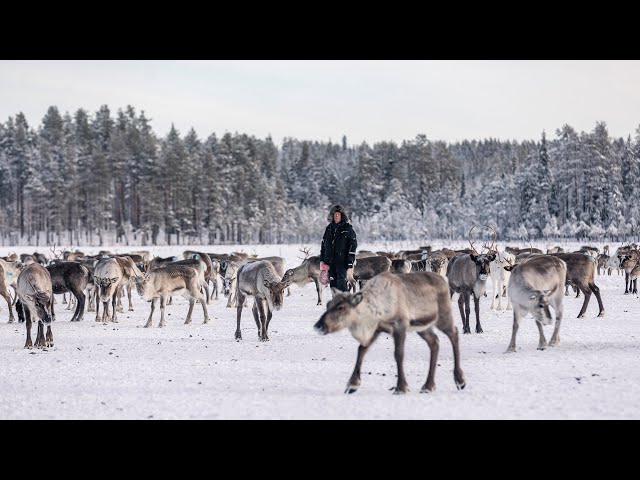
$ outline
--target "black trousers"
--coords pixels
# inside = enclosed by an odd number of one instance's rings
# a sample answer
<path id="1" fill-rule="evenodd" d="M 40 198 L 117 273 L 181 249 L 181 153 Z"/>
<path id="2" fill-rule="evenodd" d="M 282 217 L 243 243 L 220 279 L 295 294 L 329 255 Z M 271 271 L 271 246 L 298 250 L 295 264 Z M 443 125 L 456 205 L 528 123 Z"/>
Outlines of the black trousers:
<path id="1" fill-rule="evenodd" d="M 329 270 L 330 282 L 330 286 L 342 291 L 348 291 L 346 273 L 347 268 L 342 265 L 331 264 Z"/>

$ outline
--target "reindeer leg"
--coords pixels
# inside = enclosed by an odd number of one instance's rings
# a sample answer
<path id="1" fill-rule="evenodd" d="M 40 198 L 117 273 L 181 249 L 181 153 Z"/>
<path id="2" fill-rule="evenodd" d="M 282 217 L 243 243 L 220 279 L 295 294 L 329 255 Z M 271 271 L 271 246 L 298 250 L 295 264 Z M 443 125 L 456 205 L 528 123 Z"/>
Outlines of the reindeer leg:
<path id="1" fill-rule="evenodd" d="M 102 323 L 107 324 L 110 320 L 109 308 L 109 304 L 108 300 L 102 302 L 103 306 L 103 310 Z"/>
<path id="2" fill-rule="evenodd" d="M 592 294 L 588 287 L 578 286 L 579 291 L 582 291 L 584 295 L 584 299 L 582 307 L 579 313 L 577 318 L 583 318 L 585 314 L 590 298 L 591 294 Z"/>
<path id="3" fill-rule="evenodd" d="M 165 296 L 161 294 L 160 299 L 161 319 L 158 327 L 164 327 L 165 325 Z"/>
<path id="4" fill-rule="evenodd" d="M 124 310 L 122 306 L 121 298 L 116 295 L 114 295 L 112 300 L 113 314 L 112 321 L 113 323 L 117 323 L 117 312 L 123 312 Z M 120 303 L 120 308 L 116 310 L 116 304 L 118 300 Z M 124 293 L 123 290 L 122 293 Z"/>
<path id="5" fill-rule="evenodd" d="M 4 297 L 7 302 L 9 311 L 10 312 L 9 317 L 9 319 L 8 323 L 13 323 L 15 320 L 12 307 L 12 301 L 10 297 L 8 292 L 5 290 L 4 292 L 0 292 L 0 294 Z"/>
<path id="6" fill-rule="evenodd" d="M 79 321 L 83 319 L 85 303 L 86 299 L 85 295 L 82 289 L 75 288 L 72 292 L 76 299 L 76 307 L 74 315 L 71 321 Z"/>
<path id="7" fill-rule="evenodd" d="M 453 318 L 443 321 L 448 325 L 445 327 L 440 327 L 438 324 L 438 328 L 446 334 L 452 345 L 454 357 L 454 379 L 457 389 L 464 389 L 466 384 L 463 372 L 460 366 L 459 340 L 458 331 L 454 323 Z M 440 324 L 440 318 L 438 322 Z"/>
<path id="8" fill-rule="evenodd" d="M 427 393 L 435 391 L 435 373 L 437 365 L 437 360 L 439 349 L 439 340 L 431 328 L 430 329 L 418 332 L 418 335 L 424 339 L 430 348 L 430 364 L 427 379 L 421 390 L 421 393 Z"/>
<path id="9" fill-rule="evenodd" d="M 32 325 L 31 318 L 29 310 L 24 308 L 24 307 L 21 301 L 15 306 L 20 308 L 18 312 L 19 321 L 26 321 L 26 342 L 24 348 L 33 349 L 33 343 L 31 337 L 31 329 Z"/>
<path id="10" fill-rule="evenodd" d="M 240 327 L 242 311 L 245 299 L 245 296 L 238 292 L 236 299 L 237 305 L 236 307 L 237 311 L 237 328 L 235 334 L 235 340 L 241 340 L 242 338 Z"/>
<path id="11" fill-rule="evenodd" d="M 406 336 L 406 330 L 399 328 L 395 328 L 393 332 L 395 351 L 395 359 L 397 364 L 398 376 L 397 384 L 394 390 L 394 394 L 405 394 L 408 390 L 408 385 L 405 377 L 403 365 L 404 347 Z"/>
<path id="12" fill-rule="evenodd" d="M 537 348 L 539 350 L 544 350 L 548 345 L 548 344 L 545 337 L 542 324 L 540 322 L 536 321 L 536 326 L 538 327 L 539 335 L 539 344 Z"/>
<path id="13" fill-rule="evenodd" d="M 263 300 L 263 323 L 264 327 L 263 332 L 263 340 L 265 341 L 269 341 L 268 334 L 268 330 L 269 324 L 272 318 L 272 313 L 268 305 L 268 304 L 267 300 Z M 266 319 L 265 321 L 265 317 L 266 315 Z"/>
<path id="14" fill-rule="evenodd" d="M 512 335 L 510 343 L 505 353 L 512 353 L 510 352 L 516 353 L 516 337 L 519 326 L 519 323 L 521 318 L 521 314 L 518 307 L 515 307 L 513 311 L 514 311 L 514 319 L 513 324 Z"/>
<path id="15" fill-rule="evenodd" d="M 66 299 L 66 293 L 63 293 L 63 299 L 62 304 L 66 304 L 68 303 Z"/>
<path id="16" fill-rule="evenodd" d="M 51 325 L 47 325 L 47 331 L 45 339 L 45 345 L 48 347 L 54 347 L 53 338 L 51 327 Z"/>
<path id="17" fill-rule="evenodd" d="M 186 320 L 185 319 L 185 324 L 190 324 L 191 322 L 191 317 L 192 313 L 196 300 L 192 298 L 188 298 L 189 302 L 189 308 Z"/>
<path id="18" fill-rule="evenodd" d="M 464 301 L 465 309 L 465 321 L 466 323 L 465 328 L 466 332 L 464 333 L 471 333 L 470 328 L 470 295 L 469 293 L 465 293 L 463 297 Z"/>
<path id="19" fill-rule="evenodd" d="M 599 306 L 599 312 L 598 317 L 603 317 L 605 314 L 605 312 L 600 293 L 600 289 L 593 283 L 589 283 L 591 284 L 588 284 L 590 290 L 594 293 Z"/>
<path id="20" fill-rule="evenodd" d="M 252 308 L 252 312 L 256 326 L 257 324 L 258 334 L 259 340 L 262 341 L 262 320 L 260 317 L 260 312 L 259 307 L 260 299 L 258 298 L 254 298 L 254 302 Z"/>
<path id="21" fill-rule="evenodd" d="M 462 321 L 463 325 L 463 333 L 470 333 L 470 329 L 467 326 L 466 318 L 464 308 L 464 295 L 461 293 L 458 299 L 458 304 Z"/>
<path id="22" fill-rule="evenodd" d="M 95 321 L 98 322 L 100 321 L 99 310 L 100 303 L 99 292 L 99 287 L 94 288 L 95 296 L 95 306 L 96 316 Z"/>
<path id="23" fill-rule="evenodd" d="M 18 299 L 17 288 L 16 286 L 12 285 L 11 286 L 14 291 L 13 302 L 13 306 L 15 306 Z"/>
<path id="24" fill-rule="evenodd" d="M 52 321 L 55 321 L 55 316 L 54 305 L 53 298 L 50 304 L 51 311 Z"/>
<path id="25" fill-rule="evenodd" d="M 128 302 L 129 304 L 128 311 L 134 311 L 132 304 L 132 288 L 131 284 L 128 284 L 127 286 Z"/>
<path id="26" fill-rule="evenodd" d="M 561 302 L 559 305 L 554 305 L 554 309 L 556 314 L 556 319 L 555 324 L 554 331 L 551 338 L 549 342 L 549 346 L 557 346 L 560 342 L 559 332 L 562 319 L 563 315 L 563 306 Z"/>
<path id="27" fill-rule="evenodd" d="M 45 344 L 44 323 L 40 320 L 38 320 L 38 330 L 36 340 L 36 346 L 39 348 L 45 348 L 46 344 Z"/>
<path id="28" fill-rule="evenodd" d="M 476 333 L 483 333 L 483 330 L 481 326 L 480 321 L 479 315 L 480 305 L 479 306 L 480 299 L 475 296 L 475 293 L 474 296 L 474 305 L 475 309 L 476 327 Z"/>
<path id="29" fill-rule="evenodd" d="M 314 282 L 315 284 L 318 297 L 318 300 L 317 305 L 322 305 L 322 287 L 323 287 L 320 283 L 319 279 L 318 278 L 314 278 Z"/>
<path id="30" fill-rule="evenodd" d="M 157 298 L 153 298 L 151 302 L 151 311 L 148 320 L 144 326 L 144 328 L 148 328 L 152 326 L 152 317 L 155 309 L 156 303 Z"/>
<path id="31" fill-rule="evenodd" d="M 370 347 L 378 337 L 381 331 L 376 331 L 373 336 L 371 340 L 367 346 L 359 345 L 358 350 L 356 363 L 352 374 L 350 378 L 346 388 L 345 393 L 351 394 L 357 391 L 360 385 L 361 381 L 361 367 L 363 360 L 364 356 L 367 352 Z"/>

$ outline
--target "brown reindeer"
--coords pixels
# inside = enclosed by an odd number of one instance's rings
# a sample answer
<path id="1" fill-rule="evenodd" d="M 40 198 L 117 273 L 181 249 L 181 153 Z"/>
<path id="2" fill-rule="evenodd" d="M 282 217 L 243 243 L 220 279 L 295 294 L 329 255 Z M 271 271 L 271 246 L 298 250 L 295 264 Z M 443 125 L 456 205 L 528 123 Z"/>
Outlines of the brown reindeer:
<path id="1" fill-rule="evenodd" d="M 371 280 L 360 292 L 353 294 L 345 293 L 335 290 L 333 299 L 328 303 L 326 311 L 315 325 L 315 329 L 323 334 L 336 332 L 344 328 L 348 328 L 353 337 L 360 343 L 355 367 L 347 386 L 345 393 L 354 393 L 360 385 L 361 367 L 364 356 L 379 334 L 384 332 L 393 335 L 398 375 L 397 386 L 393 389 L 395 394 L 407 393 L 408 387 L 403 366 L 406 332 L 415 331 L 426 341 L 430 349 L 429 371 L 421 392 L 431 392 L 435 390 L 435 374 L 439 349 L 439 341 L 434 332 L 434 326 L 445 333 L 452 343 L 454 358 L 454 380 L 458 390 L 465 387 L 464 375 L 460 365 L 459 344 L 458 333 L 453 318 L 447 283 L 443 276 L 430 272 L 399 274 L 383 272 Z"/>

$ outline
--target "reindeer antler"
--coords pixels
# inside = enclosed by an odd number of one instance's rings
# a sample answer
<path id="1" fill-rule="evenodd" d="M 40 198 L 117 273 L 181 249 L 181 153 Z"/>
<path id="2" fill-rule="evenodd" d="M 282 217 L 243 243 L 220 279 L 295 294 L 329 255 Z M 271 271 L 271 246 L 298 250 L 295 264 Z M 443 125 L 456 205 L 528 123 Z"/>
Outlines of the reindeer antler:
<path id="1" fill-rule="evenodd" d="M 497 237 L 497 233 L 494 228 L 488 225 L 484 225 L 493 232 L 493 240 L 492 244 L 488 248 L 489 253 L 493 250 L 496 244 Z M 497 248 L 495 248 L 495 251 L 497 251 Z"/>
<path id="2" fill-rule="evenodd" d="M 471 235 L 472 231 L 476 228 L 476 225 L 474 225 L 470 230 L 468 236 L 469 234 L 469 242 L 472 248 L 476 254 L 476 255 L 480 255 L 479 254 L 475 248 L 472 242 L 471 241 Z"/>
<path id="3" fill-rule="evenodd" d="M 53 247 L 49 249 L 53 252 L 52 253 L 57 261 L 62 253 L 63 252 L 58 253 L 57 254 L 55 250 L 56 244 L 54 243 Z"/>
<path id="4" fill-rule="evenodd" d="M 303 261 L 307 259 L 309 257 L 310 253 L 310 247 L 304 247 L 299 250 L 299 251 L 303 253 L 305 255 L 304 258 L 302 258 Z M 300 258 L 299 256 L 298 258 Z"/>

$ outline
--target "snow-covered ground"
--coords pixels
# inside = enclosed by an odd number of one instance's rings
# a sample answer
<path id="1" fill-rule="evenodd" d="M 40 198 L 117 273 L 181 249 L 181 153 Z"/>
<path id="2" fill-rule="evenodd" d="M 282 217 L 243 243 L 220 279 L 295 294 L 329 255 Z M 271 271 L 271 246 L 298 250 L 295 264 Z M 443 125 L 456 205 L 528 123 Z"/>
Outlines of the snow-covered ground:
<path id="1" fill-rule="evenodd" d="M 167 307 L 167 328 L 157 328 L 160 312 L 156 309 L 153 328 L 143 328 L 151 307 L 134 293 L 134 311 L 121 314 L 119 324 L 96 323 L 94 313 L 86 313 L 82 322 L 70 324 L 71 313 L 57 296 L 57 321 L 53 324 L 54 348 L 24 350 L 25 332 L 24 324 L 8 324 L 7 304 L 0 298 L 0 419 L 640 419 L 640 299 L 635 295 L 624 295 L 624 276 L 596 276 L 606 311 L 605 318 L 598 318 L 596 297 L 592 296 L 585 319 L 576 319 L 583 298 L 566 297 L 560 346 L 537 351 L 538 333 L 532 317 L 526 318 L 517 335 L 518 353 L 504 354 L 511 335 L 512 313 L 489 311 L 490 298 L 481 299 L 482 334 L 461 335 L 461 362 L 468 385 L 458 392 L 453 381 L 452 349 L 449 340 L 441 333 L 435 393 L 419 394 L 428 372 L 428 347 L 418 335 L 410 334 L 406 341 L 405 366 L 410 392 L 403 396 L 392 395 L 388 389 L 396 384 L 392 337 L 382 334 L 363 360 L 361 389 L 351 396 L 343 393 L 355 362 L 358 343 L 345 331 L 321 337 L 312 327 L 326 308 L 316 305 L 315 285 L 292 287 L 282 310 L 275 312 L 270 327 L 269 342 L 259 343 L 250 305 L 244 309 L 242 319 L 243 341 L 235 342 L 236 309 L 225 308 L 226 300 L 222 295 L 208 307 L 213 321 L 203 326 L 202 309 L 195 306 L 192 325 L 184 325 L 188 302 L 180 297 Z M 242 249 L 262 255 L 282 255 L 290 267 L 299 265 L 300 245 L 202 247 L 203 251 L 228 252 Z M 199 247 L 155 247 L 150 251 L 163 257 Z M 2 247 L 0 254 L 34 252 L 34 247 Z M 460 330 L 461 323 L 457 307 L 454 303 L 454 317 Z M 549 339 L 553 327 L 547 326 L 544 331 Z M 324 292 L 325 305 L 330 296 L 329 289 Z M 100 248 L 82 248 L 89 254 Z M 362 244 L 361 249 L 382 247 Z M 318 254 L 318 246 L 312 246 L 312 254 Z M 476 323 L 472 309 L 472 331 Z"/>

